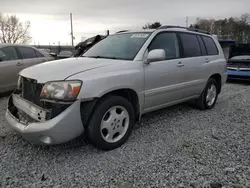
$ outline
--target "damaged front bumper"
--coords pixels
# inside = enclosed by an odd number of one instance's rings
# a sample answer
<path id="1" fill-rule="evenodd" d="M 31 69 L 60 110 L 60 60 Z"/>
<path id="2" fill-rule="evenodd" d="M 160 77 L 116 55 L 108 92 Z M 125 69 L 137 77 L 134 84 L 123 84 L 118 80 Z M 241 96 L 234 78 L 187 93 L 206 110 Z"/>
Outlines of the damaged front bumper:
<path id="1" fill-rule="evenodd" d="M 49 109 L 44 109 L 24 99 L 17 94 L 12 94 L 8 102 L 8 108 L 6 112 L 5 117 L 9 125 L 22 135 L 26 139 L 31 142 L 37 144 L 47 144 L 47 145 L 64 143 L 73 139 L 79 136 L 83 133 L 84 129 L 82 123 L 80 109 L 81 101 L 79 100 L 75 101 L 64 110 L 58 114 L 54 118 L 52 111 Z"/>

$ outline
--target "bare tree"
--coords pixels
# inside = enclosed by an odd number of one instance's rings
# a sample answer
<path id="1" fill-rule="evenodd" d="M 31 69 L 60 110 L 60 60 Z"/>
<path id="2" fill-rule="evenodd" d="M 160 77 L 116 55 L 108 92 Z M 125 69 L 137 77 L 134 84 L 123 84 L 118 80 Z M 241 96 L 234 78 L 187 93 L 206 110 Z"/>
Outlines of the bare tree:
<path id="1" fill-rule="evenodd" d="M 149 24 L 149 23 L 144 26 L 143 25 L 143 29 L 156 29 L 162 26 L 163 25 L 159 22 L 155 22 L 151 24 Z"/>
<path id="2" fill-rule="evenodd" d="M 19 43 L 19 44 L 28 43 L 31 39 L 30 35 L 29 33 L 30 23 L 31 22 L 27 21 L 24 23 L 19 20 L 15 15 L 7 16 L 3 16 L 1 13 L 0 15 L 0 42 L 3 43 L 12 43 L 10 44 Z"/>
<path id="3" fill-rule="evenodd" d="M 233 18 L 233 17 L 223 19 L 219 19 L 217 20 L 213 19 L 197 18 L 197 19 L 195 23 L 189 27 L 193 27 L 209 31 L 214 34 L 218 36 L 221 39 L 232 39 L 237 41 L 237 43 L 250 43 L 250 14 L 243 14 L 242 16 Z"/>

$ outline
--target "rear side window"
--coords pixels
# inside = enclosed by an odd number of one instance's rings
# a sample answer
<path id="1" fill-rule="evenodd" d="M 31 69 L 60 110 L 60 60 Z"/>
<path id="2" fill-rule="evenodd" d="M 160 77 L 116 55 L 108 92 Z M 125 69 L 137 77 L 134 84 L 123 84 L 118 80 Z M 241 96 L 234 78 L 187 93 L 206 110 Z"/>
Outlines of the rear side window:
<path id="1" fill-rule="evenodd" d="M 44 55 L 39 52 L 40 51 L 35 50 L 36 56 L 39 57 L 44 57 Z"/>
<path id="2" fill-rule="evenodd" d="M 216 45 L 214 41 L 211 37 L 202 36 L 202 38 L 204 42 L 207 52 L 207 55 L 218 55 L 218 50 Z"/>
<path id="3" fill-rule="evenodd" d="M 198 40 L 200 45 L 201 51 L 203 56 L 207 55 L 205 46 L 203 40 L 202 41 L 201 36 L 197 35 Z"/>
<path id="4" fill-rule="evenodd" d="M 34 49 L 33 48 L 25 47 L 18 47 L 19 50 L 23 58 L 24 59 L 37 58 L 37 56 Z"/>
<path id="5" fill-rule="evenodd" d="M 185 33 L 181 33 L 179 34 L 182 42 L 183 47 L 184 57 L 194 57 L 201 56 L 201 51 L 198 39 L 196 35 L 192 34 Z"/>
<path id="6" fill-rule="evenodd" d="M 0 49 L 0 53 L 2 54 L 2 60 L 5 61 L 17 60 L 18 58 L 17 52 L 16 51 L 14 47 L 4 47 Z"/>
<path id="7" fill-rule="evenodd" d="M 163 49 L 165 51 L 166 55 L 166 59 L 171 59 L 178 58 L 180 57 L 178 41 L 177 37 L 175 33 L 160 33 L 154 38 L 150 46 L 149 47 L 149 51 L 156 49 Z"/>

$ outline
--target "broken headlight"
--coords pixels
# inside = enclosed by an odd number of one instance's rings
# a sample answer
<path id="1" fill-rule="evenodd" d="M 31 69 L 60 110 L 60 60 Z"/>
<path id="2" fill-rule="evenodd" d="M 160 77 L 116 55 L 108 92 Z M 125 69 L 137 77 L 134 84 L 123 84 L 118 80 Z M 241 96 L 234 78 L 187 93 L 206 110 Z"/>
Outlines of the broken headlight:
<path id="1" fill-rule="evenodd" d="M 75 100 L 77 97 L 79 93 L 81 88 L 82 82 L 78 80 L 74 81 L 63 81 L 47 82 L 43 87 L 40 95 L 40 99 L 54 100 L 71 101 Z"/>

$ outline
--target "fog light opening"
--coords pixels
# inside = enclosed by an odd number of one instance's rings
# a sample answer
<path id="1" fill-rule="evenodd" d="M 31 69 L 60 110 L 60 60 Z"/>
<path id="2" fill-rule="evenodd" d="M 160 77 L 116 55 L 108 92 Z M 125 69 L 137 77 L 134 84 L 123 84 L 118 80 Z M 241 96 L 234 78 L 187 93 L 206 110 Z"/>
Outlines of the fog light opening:
<path id="1" fill-rule="evenodd" d="M 43 143 L 47 144 L 51 144 L 52 143 L 52 139 L 48 136 L 44 136 L 44 135 L 40 137 L 40 139 Z"/>

